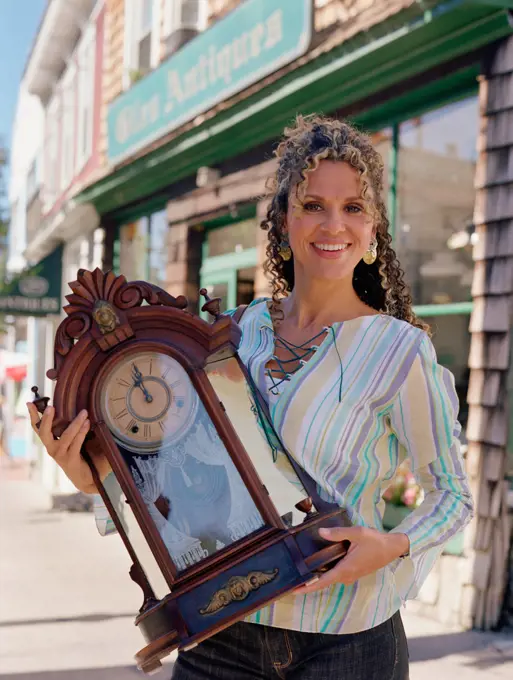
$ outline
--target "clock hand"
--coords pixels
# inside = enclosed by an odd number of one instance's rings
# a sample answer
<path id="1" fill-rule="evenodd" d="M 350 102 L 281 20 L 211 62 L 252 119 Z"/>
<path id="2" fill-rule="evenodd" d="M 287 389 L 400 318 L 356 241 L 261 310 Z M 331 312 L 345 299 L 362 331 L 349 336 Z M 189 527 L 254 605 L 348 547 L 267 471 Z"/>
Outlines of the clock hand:
<path id="1" fill-rule="evenodd" d="M 143 383 L 143 376 L 135 364 L 133 364 L 134 378 L 134 387 L 138 387 L 142 390 L 145 397 L 145 401 L 150 404 L 153 400 L 153 398 L 146 388 Z"/>

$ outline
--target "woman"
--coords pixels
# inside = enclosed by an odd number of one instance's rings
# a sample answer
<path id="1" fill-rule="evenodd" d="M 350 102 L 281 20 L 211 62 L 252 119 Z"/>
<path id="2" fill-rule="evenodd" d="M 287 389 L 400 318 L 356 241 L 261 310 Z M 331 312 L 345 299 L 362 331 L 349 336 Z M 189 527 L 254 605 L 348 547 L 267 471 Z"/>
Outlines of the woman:
<path id="1" fill-rule="evenodd" d="M 280 678 L 299 680 L 342 678 L 346 680 L 403 679 L 408 678 L 408 652 L 399 612 L 404 600 L 415 596 L 447 540 L 470 520 L 473 508 L 459 447 L 458 405 L 452 375 L 438 365 L 426 326 L 415 317 L 399 264 L 392 248 L 383 198 L 383 162 L 367 137 L 347 124 L 335 120 L 299 117 L 277 149 L 277 168 L 269 210 L 262 224 L 268 235 L 266 268 L 272 282 L 272 300 L 255 300 L 242 315 L 243 338 L 240 353 L 260 391 L 266 395 L 274 426 L 288 450 L 317 483 L 320 495 L 346 508 L 354 526 L 323 531 L 327 540 L 352 542 L 348 555 L 319 578 L 178 657 L 173 674 L 174 680 Z M 383 494 L 400 463 L 406 459 L 425 490 L 425 501 L 389 534 L 382 530 Z M 79 453 L 89 423 L 83 413 L 57 443 L 51 440 L 51 411 L 44 415 L 40 435 L 48 450 L 81 490 L 95 492 L 93 481 Z M 33 424 L 38 417 L 31 409 Z"/>

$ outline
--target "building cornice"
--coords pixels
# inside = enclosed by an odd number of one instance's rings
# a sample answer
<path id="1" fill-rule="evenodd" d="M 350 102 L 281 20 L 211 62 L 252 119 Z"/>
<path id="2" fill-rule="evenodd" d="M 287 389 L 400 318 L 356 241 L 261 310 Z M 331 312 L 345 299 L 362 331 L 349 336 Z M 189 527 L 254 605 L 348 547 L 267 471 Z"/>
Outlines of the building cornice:
<path id="1" fill-rule="evenodd" d="M 26 66 L 24 77 L 29 93 L 37 96 L 45 103 L 49 100 L 54 86 L 59 80 L 66 67 L 68 62 L 94 8 L 98 0 L 49 0 L 45 13 L 43 17 Z"/>
<path id="2" fill-rule="evenodd" d="M 80 235 L 86 235 L 99 226 L 99 216 L 92 204 L 76 204 L 75 200 L 69 199 L 56 214 L 50 216 L 43 221 L 37 235 L 33 238 L 23 254 L 25 260 L 31 264 L 39 262 L 60 243 L 67 243 L 72 241 Z"/>

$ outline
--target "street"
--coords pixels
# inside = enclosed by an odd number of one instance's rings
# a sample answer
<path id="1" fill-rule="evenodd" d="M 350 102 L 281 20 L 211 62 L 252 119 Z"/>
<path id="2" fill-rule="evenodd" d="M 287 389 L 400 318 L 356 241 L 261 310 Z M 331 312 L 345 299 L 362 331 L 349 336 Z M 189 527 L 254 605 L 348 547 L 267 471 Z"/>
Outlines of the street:
<path id="1" fill-rule="evenodd" d="M 129 561 L 120 540 L 115 536 L 102 538 L 97 533 L 92 514 L 49 511 L 47 496 L 40 485 L 4 468 L 0 470 L 0 535 L 1 554 L 0 575 L 0 680 L 127 680 L 143 675 L 134 667 L 133 656 L 144 644 L 143 638 L 133 624 L 134 613 L 140 605 L 140 591 L 128 577 Z M 511 679 L 513 675 L 513 634 L 449 631 L 437 623 L 411 614 L 406 609 L 404 617 L 411 653 L 411 680 L 449 680 Z M 159 680 L 170 677 L 171 660 L 153 677 Z"/>

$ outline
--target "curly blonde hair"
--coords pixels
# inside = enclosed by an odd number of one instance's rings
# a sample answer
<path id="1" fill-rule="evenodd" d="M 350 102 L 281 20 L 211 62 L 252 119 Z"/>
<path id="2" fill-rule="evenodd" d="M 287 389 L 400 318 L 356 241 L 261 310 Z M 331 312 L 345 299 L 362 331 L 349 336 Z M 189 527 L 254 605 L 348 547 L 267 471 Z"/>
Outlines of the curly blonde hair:
<path id="1" fill-rule="evenodd" d="M 300 202 L 305 193 L 308 173 L 316 169 L 320 161 L 326 159 L 347 162 L 359 172 L 362 188 L 362 198 L 376 228 L 377 258 L 374 264 L 368 265 L 360 261 L 354 270 L 353 287 L 359 298 L 371 307 L 427 331 L 429 327 L 417 318 L 413 311 L 411 295 L 404 281 L 404 275 L 392 246 L 386 209 L 382 196 L 383 186 L 383 160 L 372 144 L 370 138 L 346 122 L 318 116 L 296 117 L 295 126 L 285 129 L 284 136 L 275 153 L 278 160 L 278 166 L 275 174 L 267 184 L 272 198 L 265 217 L 260 226 L 269 234 L 264 269 L 270 278 L 272 287 L 272 299 L 275 305 L 294 288 L 294 268 L 293 257 L 286 262 L 279 254 L 291 192 L 295 190 Z"/>

